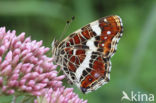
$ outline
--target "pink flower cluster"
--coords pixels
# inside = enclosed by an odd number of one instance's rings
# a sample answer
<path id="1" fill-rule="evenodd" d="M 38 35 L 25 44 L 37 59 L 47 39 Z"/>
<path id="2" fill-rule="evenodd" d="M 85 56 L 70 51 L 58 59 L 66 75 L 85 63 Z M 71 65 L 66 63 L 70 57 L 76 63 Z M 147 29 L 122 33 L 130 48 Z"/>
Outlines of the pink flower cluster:
<path id="1" fill-rule="evenodd" d="M 66 88 L 66 90 L 62 84 L 62 80 L 65 76 L 64 75 L 58 76 L 57 77 L 56 65 L 53 64 L 53 58 L 48 57 L 44 54 L 49 51 L 49 48 L 42 46 L 42 41 L 37 42 L 36 40 L 31 40 L 31 38 L 29 37 L 25 38 L 25 33 L 22 33 L 18 36 L 16 36 L 16 31 L 10 31 L 6 32 L 5 27 L 1 27 L 3 28 L 0 28 L 0 95 L 3 94 L 13 94 L 18 92 L 24 94 L 24 93 L 28 93 L 38 97 L 38 99 L 34 101 L 37 103 L 84 103 L 88 102 L 81 99 L 74 93 L 72 88 Z M 42 100 L 41 102 L 41 98 L 45 98 Z"/>
<path id="2" fill-rule="evenodd" d="M 44 54 L 50 49 L 43 46 L 42 45 L 42 41 L 38 42 L 34 41 L 32 41 L 30 37 L 29 37 L 25 39 L 25 33 L 22 33 L 18 36 L 16 36 L 16 32 L 14 31 L 10 32 L 9 30 L 6 34 L 5 28 L 0 28 L 0 84 L 1 92 L 9 94 L 13 94 L 17 88 L 16 92 L 17 91 L 24 91 L 32 93 L 34 95 L 41 95 L 44 88 L 51 88 L 55 89 L 62 86 L 62 82 L 61 81 L 64 77 L 63 75 L 58 77 L 57 76 L 56 65 L 53 65 L 52 60 L 53 59 L 48 57 Z"/>
<path id="3" fill-rule="evenodd" d="M 78 94 L 77 96 L 73 91 L 73 88 L 66 88 L 66 89 L 63 87 L 59 88 L 58 89 L 54 91 L 52 88 L 47 90 L 42 98 L 38 98 L 36 102 L 37 103 L 87 103 L 87 100 L 83 101 L 83 100 L 78 98 Z"/>

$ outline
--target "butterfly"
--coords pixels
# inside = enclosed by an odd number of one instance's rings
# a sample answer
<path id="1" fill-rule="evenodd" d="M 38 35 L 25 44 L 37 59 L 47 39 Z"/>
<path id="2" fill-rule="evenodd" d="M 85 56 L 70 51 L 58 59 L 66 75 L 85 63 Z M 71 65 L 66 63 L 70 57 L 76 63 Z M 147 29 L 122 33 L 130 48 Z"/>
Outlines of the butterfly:
<path id="1" fill-rule="evenodd" d="M 123 31 L 123 26 L 122 21 L 120 17 L 116 15 L 112 15 L 114 16 L 109 16 L 101 18 L 79 29 L 71 34 L 63 40 L 61 41 L 54 40 L 52 43 L 52 51 L 53 57 L 55 60 L 56 64 L 60 65 L 64 73 L 69 80 L 79 88 L 83 93 L 87 93 L 95 90 L 105 84 L 109 82 L 110 78 L 111 66 L 111 62 L 110 60 L 112 56 L 113 56 L 117 49 L 117 45 L 122 35 Z"/>

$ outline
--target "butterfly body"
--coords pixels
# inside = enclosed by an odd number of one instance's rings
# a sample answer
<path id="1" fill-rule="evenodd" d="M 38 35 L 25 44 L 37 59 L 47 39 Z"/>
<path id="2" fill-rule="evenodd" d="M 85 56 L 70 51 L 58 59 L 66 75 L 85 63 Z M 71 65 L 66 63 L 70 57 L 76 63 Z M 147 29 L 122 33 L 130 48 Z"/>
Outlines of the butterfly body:
<path id="1" fill-rule="evenodd" d="M 70 35 L 63 40 L 63 41 L 59 42 L 55 40 L 52 45 L 53 49 L 53 57 L 54 57 L 57 64 L 60 65 L 63 71 L 69 80 L 79 88 L 80 88 L 83 93 L 87 93 L 92 91 L 95 90 L 108 82 L 110 78 L 111 65 L 111 61 L 110 60 L 117 48 L 117 44 L 119 40 L 122 35 L 123 29 L 122 22 L 120 18 L 121 17 L 114 15 L 116 16 L 112 16 L 104 17 L 89 24 L 83 27 Z"/>

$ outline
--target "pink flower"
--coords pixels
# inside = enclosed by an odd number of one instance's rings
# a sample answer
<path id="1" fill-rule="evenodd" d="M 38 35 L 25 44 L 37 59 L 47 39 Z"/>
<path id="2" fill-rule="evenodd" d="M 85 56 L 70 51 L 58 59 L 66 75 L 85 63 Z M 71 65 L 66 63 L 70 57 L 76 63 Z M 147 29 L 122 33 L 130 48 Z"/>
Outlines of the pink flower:
<path id="1" fill-rule="evenodd" d="M 16 36 L 16 32 L 14 31 L 10 31 L 6 32 L 4 27 L 3 27 L 1 28 L 0 29 L 0 94 L 20 94 L 28 93 L 34 96 L 38 96 L 38 99 L 34 101 L 36 102 L 41 103 L 86 103 L 88 102 L 81 99 L 74 93 L 72 88 L 67 88 L 65 89 L 62 85 L 62 80 L 65 76 L 64 75 L 58 76 L 57 74 L 56 68 L 57 66 L 53 64 L 53 58 L 48 57 L 44 54 L 49 51 L 49 48 L 42 46 L 42 41 L 37 42 L 36 40 L 31 40 L 31 37 L 25 38 L 25 33 L 22 33 L 18 36 Z M 13 101 L 16 100 L 16 99 L 13 99 Z M 44 98 L 43 100 L 40 98 Z M 14 95 L 15 97 L 16 98 L 16 95 Z"/>
<path id="2" fill-rule="evenodd" d="M 87 100 L 83 101 L 83 100 L 78 98 L 78 97 L 79 96 L 74 93 L 72 88 L 66 88 L 66 89 L 63 87 L 59 88 L 57 90 L 53 90 L 52 88 L 47 90 L 43 96 L 38 97 L 38 99 L 34 102 L 37 103 L 87 103 Z"/>
<path id="3" fill-rule="evenodd" d="M 28 92 L 34 95 L 41 95 L 44 89 L 47 88 L 53 88 L 54 90 L 62 86 L 62 81 L 61 81 L 64 77 L 64 75 L 57 77 L 56 65 L 54 65 L 52 61 L 53 59 L 46 56 L 45 53 L 50 50 L 49 49 L 49 48 L 42 46 L 42 41 L 38 42 L 34 40 L 32 41 L 30 37 L 26 38 L 25 37 L 25 33 L 22 33 L 18 36 L 16 36 L 16 32 L 14 31 L 10 31 L 6 32 L 4 27 L 0 29 L 0 87 L 2 92 L 8 94 L 12 94 L 18 91 Z"/>

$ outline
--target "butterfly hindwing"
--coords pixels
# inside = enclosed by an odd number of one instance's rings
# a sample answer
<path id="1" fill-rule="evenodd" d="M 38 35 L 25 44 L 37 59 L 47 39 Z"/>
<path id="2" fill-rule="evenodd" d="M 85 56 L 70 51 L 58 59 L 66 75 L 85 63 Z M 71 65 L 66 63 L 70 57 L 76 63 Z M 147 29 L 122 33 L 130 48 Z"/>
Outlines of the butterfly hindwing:
<path id="1" fill-rule="evenodd" d="M 85 93 L 88 88 L 88 91 L 91 91 L 95 89 L 95 85 L 99 87 L 101 87 L 99 86 L 108 82 L 110 78 L 109 73 L 110 73 L 111 65 L 109 58 L 103 58 L 102 54 L 100 52 L 96 52 L 92 51 L 89 49 L 83 49 L 80 45 L 78 49 L 77 47 L 73 49 L 71 48 L 66 49 L 66 53 L 64 59 L 64 67 L 66 68 L 63 68 L 67 75 L 71 80 L 71 81 L 79 87 Z"/>

